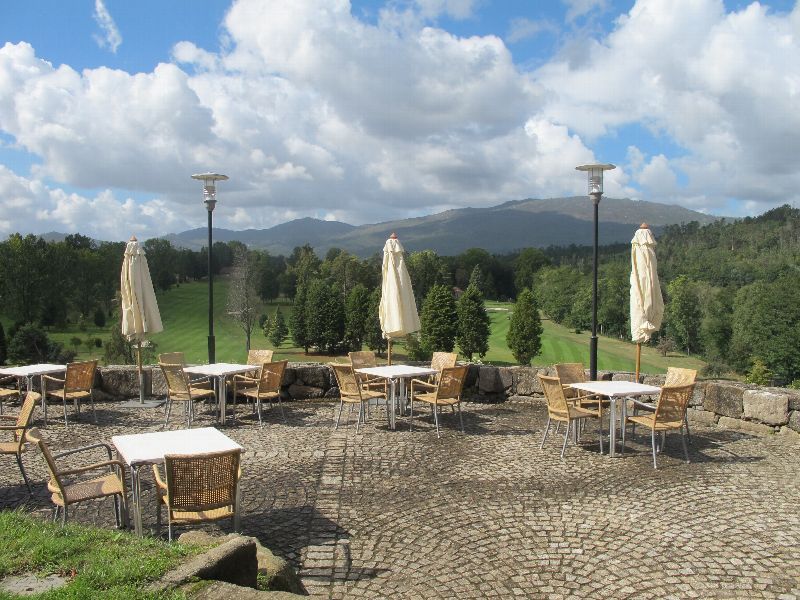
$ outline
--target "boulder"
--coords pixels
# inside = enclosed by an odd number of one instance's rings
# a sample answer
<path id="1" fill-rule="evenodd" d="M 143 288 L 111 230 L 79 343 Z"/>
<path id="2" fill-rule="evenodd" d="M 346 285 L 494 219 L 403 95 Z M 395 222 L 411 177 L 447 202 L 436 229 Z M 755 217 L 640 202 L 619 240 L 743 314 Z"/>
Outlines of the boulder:
<path id="1" fill-rule="evenodd" d="M 138 370 L 137 366 L 129 365 L 98 369 L 100 377 L 99 389 L 112 396 L 129 398 L 138 397 L 140 388 Z M 143 371 L 145 396 L 150 395 L 153 368 L 149 366 L 144 366 Z"/>
<path id="2" fill-rule="evenodd" d="M 498 372 L 499 378 L 503 388 L 503 392 L 509 392 L 512 390 L 513 382 L 513 368 L 507 367 L 499 367 Z"/>
<path id="3" fill-rule="evenodd" d="M 788 421 L 788 428 L 795 431 L 800 433 L 800 411 L 796 410 L 790 414 Z"/>
<path id="4" fill-rule="evenodd" d="M 308 386 L 295 383 L 288 387 L 287 391 L 293 400 L 299 400 L 324 397 L 323 396 L 325 392 L 321 387 Z"/>
<path id="5" fill-rule="evenodd" d="M 788 407 L 788 396 L 785 394 L 779 394 L 762 390 L 746 390 L 743 395 L 743 414 L 745 418 L 770 425 L 783 425 L 787 423 L 789 418 Z"/>
<path id="6" fill-rule="evenodd" d="M 498 394 L 504 392 L 504 385 L 499 373 L 498 367 L 481 365 L 479 368 L 478 383 L 478 389 L 481 394 Z"/>
<path id="7" fill-rule="evenodd" d="M 712 412 L 690 408 L 687 412 L 688 420 L 692 423 L 711 426 L 716 425 L 717 419 L 717 415 Z"/>
<path id="8" fill-rule="evenodd" d="M 296 370 L 296 383 L 304 386 L 320 388 L 326 391 L 330 386 L 330 381 L 331 369 L 326 365 L 313 364 Z"/>
<path id="9" fill-rule="evenodd" d="M 337 400 L 340 396 L 339 388 L 336 386 L 332 386 L 334 387 L 329 388 L 327 392 L 325 392 L 324 397 L 327 398 L 337 398 Z"/>
<path id="10" fill-rule="evenodd" d="M 284 559 L 275 555 L 268 549 L 264 547 L 256 540 L 257 557 L 258 565 L 258 572 L 261 577 L 262 581 L 266 581 L 268 590 L 287 592 L 295 594 L 305 594 L 306 591 L 298 575 L 292 566 Z"/>
<path id="11" fill-rule="evenodd" d="M 285 370 L 282 382 L 282 386 L 286 387 L 290 385 L 296 381 L 296 375 L 297 371 L 298 363 L 290 363 Z"/>
<path id="12" fill-rule="evenodd" d="M 730 384 L 716 383 L 709 383 L 705 389 L 706 389 L 703 407 L 707 410 L 726 417 L 737 419 L 741 418 L 743 410 L 743 395 L 746 388 Z"/>
<path id="13" fill-rule="evenodd" d="M 769 426 L 757 423 L 746 421 L 740 419 L 723 416 L 721 416 L 718 422 L 718 426 L 728 429 L 761 435 L 775 434 L 774 428 Z"/>
<path id="14" fill-rule="evenodd" d="M 168 391 L 166 381 L 164 377 L 163 372 L 160 368 L 154 368 L 151 372 L 151 393 L 155 396 L 166 396 Z"/>
<path id="15" fill-rule="evenodd" d="M 218 600 L 221 598 L 228 600 L 294 600 L 305 597 L 300 595 L 279 591 L 263 591 L 250 588 L 237 586 L 226 582 L 215 581 L 208 583 L 204 583 L 186 586 L 183 590 L 187 597 L 196 600 Z"/>
<path id="16" fill-rule="evenodd" d="M 513 387 L 515 394 L 525 396 L 541 395 L 543 392 L 538 379 L 539 368 L 533 367 L 512 367 Z"/>

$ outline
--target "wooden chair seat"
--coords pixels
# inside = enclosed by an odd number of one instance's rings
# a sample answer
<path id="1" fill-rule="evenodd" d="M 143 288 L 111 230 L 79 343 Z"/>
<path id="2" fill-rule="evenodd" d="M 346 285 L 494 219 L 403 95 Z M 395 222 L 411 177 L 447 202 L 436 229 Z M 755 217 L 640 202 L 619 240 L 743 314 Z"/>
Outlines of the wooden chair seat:
<path id="1" fill-rule="evenodd" d="M 281 396 L 281 390 L 284 374 L 288 361 L 284 360 L 276 362 L 264 361 L 257 371 L 257 377 L 251 377 L 247 375 L 234 375 L 233 380 L 233 418 L 236 419 L 236 402 L 238 397 L 242 396 L 247 400 L 253 400 L 255 409 L 258 415 L 259 425 L 263 427 L 262 414 L 262 401 L 268 402 L 271 409 L 273 400 L 277 400 L 282 416 L 285 420 Z M 272 357 L 271 351 L 268 358 Z"/>
<path id="2" fill-rule="evenodd" d="M 210 522 L 234 517 L 234 511 L 232 506 L 217 507 L 219 508 L 195 511 L 175 510 L 172 511 L 172 524 L 184 524 Z M 160 499 L 163 504 L 169 505 L 166 490 L 160 490 Z"/>
<path id="3" fill-rule="evenodd" d="M 656 421 L 654 412 L 650 414 L 629 416 L 627 421 L 645 426 L 651 429 L 655 429 L 657 431 L 663 431 L 675 429 L 680 429 L 683 423 L 682 421 Z"/>
<path id="4" fill-rule="evenodd" d="M 414 401 L 420 401 L 435 405 L 454 405 L 459 403 L 460 399 L 452 397 L 450 398 L 437 398 L 437 392 L 430 392 L 414 393 Z M 416 388 L 420 382 L 415 382 L 414 387 Z M 433 388 L 436 389 L 437 385 L 433 385 Z"/>
<path id="5" fill-rule="evenodd" d="M 559 377 L 550 377 L 539 374 L 538 377 L 546 399 L 548 412 L 548 419 L 539 449 L 543 448 L 548 435 L 552 421 L 561 422 L 566 422 L 567 426 L 560 456 L 563 460 L 569 437 L 570 431 L 587 418 L 596 418 L 598 422 L 600 452 L 603 453 L 603 430 L 602 426 L 603 408 L 603 402 L 594 402 L 593 406 L 580 406 L 574 402 L 570 402 L 565 395 L 565 389 Z M 579 372 L 583 375 L 582 365 Z M 556 366 L 557 373 L 559 365 Z"/>
<path id="6" fill-rule="evenodd" d="M 104 497 L 116 494 L 120 495 L 124 493 L 123 485 L 119 477 L 114 473 L 70 484 L 64 484 L 63 488 L 67 504 Z M 57 486 L 48 482 L 48 489 L 51 493 L 51 501 L 58 506 L 64 506 L 65 502 Z M 96 463 L 78 471 L 81 472 L 101 468 L 111 465 L 122 465 L 117 461 L 107 461 L 100 463 Z M 62 472 L 62 476 L 66 473 Z"/>
<path id="7" fill-rule="evenodd" d="M 93 389 L 97 360 L 77 362 L 67 364 L 65 377 L 62 379 L 46 375 L 42 376 L 44 383 L 53 382 L 61 387 L 53 389 L 46 389 L 46 397 L 52 397 L 63 401 L 65 426 L 68 426 L 67 415 L 67 401 L 72 400 L 77 413 L 80 413 L 81 401 L 88 398 L 91 404 L 94 422 L 97 423 L 92 391 Z M 45 412 L 45 425 L 47 420 Z"/>
<path id="8" fill-rule="evenodd" d="M 467 366 L 458 367 L 444 367 L 438 377 L 434 390 L 429 392 L 418 392 L 417 387 L 422 383 L 424 388 L 429 389 L 427 382 L 412 381 L 410 388 L 410 416 L 409 431 L 413 429 L 414 401 L 421 401 L 430 405 L 433 414 L 437 438 L 440 438 L 439 417 L 439 406 L 451 406 L 454 413 L 458 407 L 459 420 L 462 433 L 465 433 L 461 408 L 461 395 L 467 372 Z"/>

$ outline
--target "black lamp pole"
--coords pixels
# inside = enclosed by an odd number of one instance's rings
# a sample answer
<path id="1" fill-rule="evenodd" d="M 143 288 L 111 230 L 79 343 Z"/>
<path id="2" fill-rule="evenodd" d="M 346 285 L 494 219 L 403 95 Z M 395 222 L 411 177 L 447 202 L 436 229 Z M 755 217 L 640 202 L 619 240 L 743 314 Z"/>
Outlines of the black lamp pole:
<path id="1" fill-rule="evenodd" d="M 598 290 L 598 210 L 603 191 L 603 171 L 616 168 L 611 164 L 589 164 L 576 167 L 577 170 L 586 171 L 588 175 L 589 196 L 593 205 L 593 272 L 592 295 L 592 312 L 591 335 L 589 348 L 590 358 L 590 380 L 597 380 L 598 339 L 597 332 Z"/>
<path id="2" fill-rule="evenodd" d="M 223 175 L 216 173 L 204 173 L 192 175 L 192 178 L 203 181 L 204 187 L 204 203 L 207 209 L 208 217 L 208 318 L 209 325 L 208 342 L 208 363 L 215 363 L 215 344 L 214 327 L 213 304 L 213 241 L 212 237 L 213 223 L 213 213 L 216 203 L 216 193 L 215 182 L 228 179 L 227 175 Z"/>

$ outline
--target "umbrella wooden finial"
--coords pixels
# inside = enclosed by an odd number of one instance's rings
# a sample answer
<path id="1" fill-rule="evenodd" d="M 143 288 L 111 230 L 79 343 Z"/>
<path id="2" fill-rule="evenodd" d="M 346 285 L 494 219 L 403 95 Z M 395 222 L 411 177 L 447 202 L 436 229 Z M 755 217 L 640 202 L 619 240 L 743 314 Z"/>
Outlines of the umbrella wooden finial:
<path id="1" fill-rule="evenodd" d="M 644 222 L 640 225 L 640 229 L 649 229 L 649 225 L 645 222 Z"/>
<path id="2" fill-rule="evenodd" d="M 132 235 L 129 241 L 138 241 L 135 235 Z"/>
<path id="3" fill-rule="evenodd" d="M 390 234 L 390 239 L 398 239 L 398 237 L 396 233 L 394 232 L 392 232 L 391 236 Z"/>

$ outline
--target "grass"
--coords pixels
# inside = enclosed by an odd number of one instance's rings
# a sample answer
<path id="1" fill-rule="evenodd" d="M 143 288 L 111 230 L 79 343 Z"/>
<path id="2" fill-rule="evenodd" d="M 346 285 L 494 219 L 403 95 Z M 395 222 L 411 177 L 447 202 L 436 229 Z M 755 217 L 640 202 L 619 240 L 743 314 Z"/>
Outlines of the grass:
<path id="1" fill-rule="evenodd" d="M 45 598 L 49 600 L 96 598 L 131 600 L 154 598 L 184 599 L 183 593 L 173 592 L 162 594 L 149 593 L 144 590 L 149 582 L 156 580 L 187 557 L 201 552 L 204 548 L 174 543 L 170 544 L 151 538 L 140 538 L 128 533 L 70 524 L 65 527 L 40 520 L 17 511 L 1 511 L 0 516 L 0 580 L 8 575 L 32 573 L 42 576 L 57 574 L 70 578 L 68 584 L 61 588 L 27 598 Z M 23 597 L 0 590 L 0 600 L 9 600 Z"/>
<path id="2" fill-rule="evenodd" d="M 158 294 L 158 302 L 165 330 L 151 337 L 158 352 L 183 351 L 189 363 L 207 363 L 208 309 L 207 282 L 198 281 L 181 284 L 167 292 Z M 533 361 L 533 365 L 548 365 L 560 362 L 581 362 L 588 366 L 589 362 L 588 349 L 590 336 L 587 332 L 577 333 L 543 318 L 542 352 Z M 214 284 L 214 299 L 216 358 L 219 362 L 245 362 L 247 357 L 244 332 L 226 311 L 228 280 L 219 277 Z M 489 351 L 484 359 L 485 364 L 512 365 L 517 362 L 506 345 L 506 337 L 513 305 L 509 303 L 487 302 L 492 325 Z M 598 368 L 604 370 L 634 371 L 636 346 L 623 340 L 600 336 L 598 343 Z M 670 366 L 700 369 L 705 364 L 700 359 L 675 353 L 663 358 L 654 348 L 643 346 L 641 372 L 662 374 Z M 50 332 L 50 336 L 68 348 L 77 348 L 71 342 L 72 338 L 90 339 L 99 338 L 105 343 L 109 336 L 108 328 L 102 329 L 92 326 L 81 332 L 75 324 L 63 331 Z M 328 362 L 333 358 L 327 355 L 305 354 L 301 348 L 293 347 L 289 338 L 281 347 L 275 349 L 275 360 L 308 361 Z M 79 359 L 102 358 L 103 350 L 84 343 L 77 347 Z M 257 327 L 251 338 L 251 347 L 256 348 L 274 348 Z M 279 305 L 288 322 L 291 311 L 291 303 L 265 305 L 263 312 L 273 316 Z M 404 345 L 398 342 L 392 350 L 397 361 L 406 360 Z"/>

